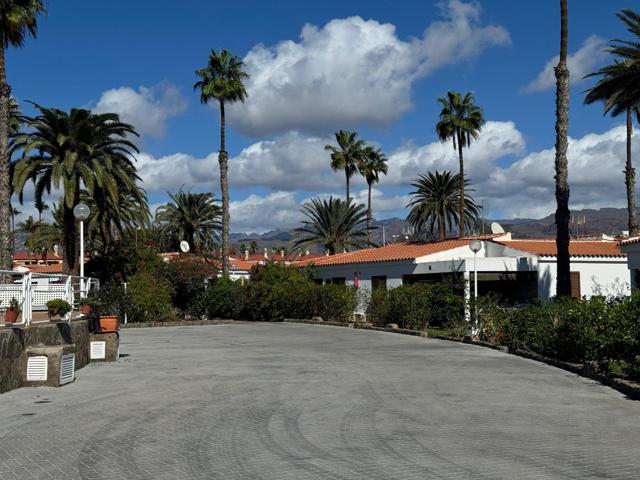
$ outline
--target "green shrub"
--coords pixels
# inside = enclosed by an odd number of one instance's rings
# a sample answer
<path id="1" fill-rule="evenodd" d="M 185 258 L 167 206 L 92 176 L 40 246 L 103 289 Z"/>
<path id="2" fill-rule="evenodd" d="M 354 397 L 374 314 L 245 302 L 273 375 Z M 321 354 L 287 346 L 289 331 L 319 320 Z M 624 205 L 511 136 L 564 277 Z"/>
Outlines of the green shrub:
<path id="1" fill-rule="evenodd" d="M 131 302 L 131 321 L 137 322 L 156 321 L 174 320 L 176 317 L 172 304 L 172 294 L 171 287 L 168 281 L 163 278 L 156 275 L 152 272 L 143 270 L 129 278 L 127 289 Z"/>
<path id="2" fill-rule="evenodd" d="M 316 285 L 315 288 L 314 316 L 321 316 L 324 320 L 342 322 L 350 321 L 353 314 L 357 306 L 358 296 L 358 289 L 354 287 L 349 287 L 342 285 L 329 284 L 325 285 Z"/>
<path id="3" fill-rule="evenodd" d="M 97 292 L 91 294 L 87 299 L 93 306 L 93 313 L 98 316 L 117 315 L 123 322 L 126 314 L 130 319 L 132 314 L 131 299 L 123 284 L 108 283 L 101 286 Z"/>
<path id="4" fill-rule="evenodd" d="M 202 294 L 205 292 L 205 287 L 209 281 L 216 278 L 217 272 L 216 266 L 212 263 L 192 255 L 184 255 L 171 260 L 167 265 L 167 278 L 171 279 L 173 290 L 172 300 L 174 305 L 178 308 L 185 311 L 193 311 L 192 303 Z"/>
<path id="5" fill-rule="evenodd" d="M 194 315 L 199 316 L 204 315 L 208 318 L 240 319 L 244 314 L 245 299 L 244 290 L 241 284 L 225 278 L 219 278 L 209 283 L 206 290 L 201 293 L 191 310 Z"/>
<path id="6" fill-rule="evenodd" d="M 372 290 L 366 310 L 367 317 L 370 322 L 377 326 L 385 326 L 389 323 L 394 323 L 389 321 L 390 316 L 389 301 L 389 290 L 382 288 L 377 288 Z"/>
<path id="7" fill-rule="evenodd" d="M 66 301 L 62 299 L 53 299 L 46 302 L 47 309 L 49 317 L 64 316 L 72 310 L 72 306 Z"/>

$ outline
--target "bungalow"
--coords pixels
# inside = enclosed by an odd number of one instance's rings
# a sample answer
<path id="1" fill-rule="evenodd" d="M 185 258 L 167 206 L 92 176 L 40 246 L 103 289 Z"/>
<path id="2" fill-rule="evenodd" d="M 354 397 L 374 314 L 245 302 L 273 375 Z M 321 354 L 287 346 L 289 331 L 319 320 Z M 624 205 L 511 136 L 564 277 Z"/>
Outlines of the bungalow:
<path id="1" fill-rule="evenodd" d="M 417 243 L 393 243 L 383 247 L 366 249 L 314 259 L 316 282 L 335 283 L 358 286 L 364 289 L 391 288 L 404 284 L 426 281 L 438 281 L 449 278 L 468 286 L 473 279 L 474 271 L 478 273 L 478 293 L 482 295 L 492 292 L 513 303 L 527 302 L 536 299 L 548 299 L 554 295 L 556 279 L 556 245 L 554 240 L 512 240 L 510 233 L 479 236 L 480 248 L 475 257 L 470 248 L 471 238 L 445 240 L 441 242 Z M 616 241 L 571 241 L 570 248 L 572 294 L 577 297 L 599 294 L 628 294 L 629 288 L 625 254 L 621 252 Z"/>

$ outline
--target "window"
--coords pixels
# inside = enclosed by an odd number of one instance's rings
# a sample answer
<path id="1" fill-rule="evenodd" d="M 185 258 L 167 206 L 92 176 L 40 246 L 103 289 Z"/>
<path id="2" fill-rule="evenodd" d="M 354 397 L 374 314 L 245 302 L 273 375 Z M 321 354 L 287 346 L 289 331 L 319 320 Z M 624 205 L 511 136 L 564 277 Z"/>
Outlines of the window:
<path id="1" fill-rule="evenodd" d="M 387 289 L 387 277 L 385 276 L 372 276 L 371 280 L 372 288 L 373 289 Z"/>
<path id="2" fill-rule="evenodd" d="M 344 277 L 335 277 L 331 279 L 331 283 L 333 284 L 340 285 L 345 285 L 346 283 L 346 278 Z"/>
<path id="3" fill-rule="evenodd" d="M 580 272 L 570 272 L 571 290 L 571 297 L 576 298 L 581 298 Z"/>

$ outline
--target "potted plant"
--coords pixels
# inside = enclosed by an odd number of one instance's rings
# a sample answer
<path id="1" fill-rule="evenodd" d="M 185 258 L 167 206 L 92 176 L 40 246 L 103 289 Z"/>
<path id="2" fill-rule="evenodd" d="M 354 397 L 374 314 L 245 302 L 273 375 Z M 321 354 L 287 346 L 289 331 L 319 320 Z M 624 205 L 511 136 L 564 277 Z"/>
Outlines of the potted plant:
<path id="1" fill-rule="evenodd" d="M 21 302 L 20 304 L 14 296 L 10 301 L 7 309 L 5 312 L 5 323 L 9 324 L 10 323 L 15 323 L 22 310 L 21 307 Z"/>
<path id="2" fill-rule="evenodd" d="M 89 316 L 91 313 L 93 309 L 94 302 L 92 299 L 88 298 L 82 298 L 79 302 L 80 306 L 80 310 L 83 316 Z"/>
<path id="3" fill-rule="evenodd" d="M 72 306 L 66 301 L 62 299 L 53 299 L 46 303 L 49 319 L 51 321 L 60 319 L 67 315 L 72 310 Z"/>
<path id="4" fill-rule="evenodd" d="M 113 333 L 118 331 L 119 327 L 119 320 L 118 313 L 116 308 L 111 308 L 106 305 L 101 305 L 98 317 L 100 333 Z"/>

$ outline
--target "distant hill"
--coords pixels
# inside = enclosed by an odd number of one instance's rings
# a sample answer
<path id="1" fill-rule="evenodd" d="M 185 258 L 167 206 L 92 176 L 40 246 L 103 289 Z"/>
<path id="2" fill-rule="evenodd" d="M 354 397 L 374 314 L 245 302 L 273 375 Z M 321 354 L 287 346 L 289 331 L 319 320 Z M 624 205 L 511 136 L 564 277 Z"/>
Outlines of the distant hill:
<path id="1" fill-rule="evenodd" d="M 572 220 L 571 228 L 572 236 L 579 237 L 597 236 L 603 233 L 613 236 L 619 235 L 622 231 L 627 229 L 627 211 L 623 208 L 603 208 L 601 209 L 588 209 L 572 211 Z M 507 232 L 511 232 L 514 238 L 546 238 L 556 236 L 554 213 L 539 219 L 522 218 L 494 220 L 500 224 Z M 248 247 L 252 241 L 256 242 L 259 250 L 277 248 L 289 248 L 289 242 L 291 238 L 291 231 L 278 229 L 261 234 L 253 233 L 231 233 L 231 242 L 236 248 L 243 244 Z M 373 232 L 373 241 L 379 245 L 383 243 L 383 234 L 386 244 L 415 238 L 409 225 L 404 219 L 393 217 L 374 221 L 374 225 L 378 228 Z M 486 220 L 485 232 L 489 233 L 489 225 L 493 220 Z"/>

